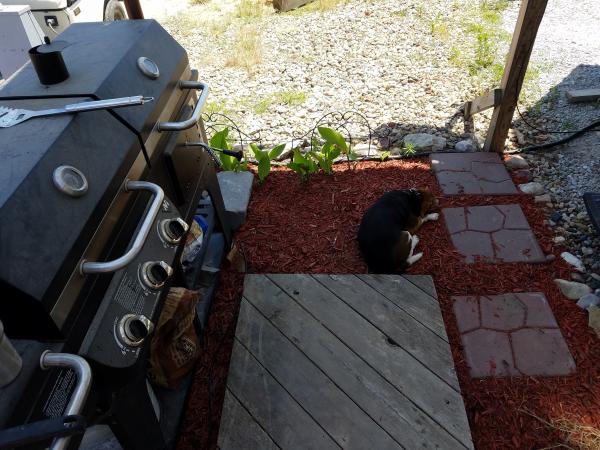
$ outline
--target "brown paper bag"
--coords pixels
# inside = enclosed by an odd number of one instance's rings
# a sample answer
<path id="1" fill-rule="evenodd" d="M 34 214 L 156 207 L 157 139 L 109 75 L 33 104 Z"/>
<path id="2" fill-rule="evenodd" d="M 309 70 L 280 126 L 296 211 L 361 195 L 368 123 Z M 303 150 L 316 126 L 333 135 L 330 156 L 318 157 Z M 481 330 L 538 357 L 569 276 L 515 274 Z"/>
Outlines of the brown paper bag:
<path id="1" fill-rule="evenodd" d="M 193 367 L 199 353 L 200 344 L 194 328 L 195 309 L 200 296 L 198 291 L 191 291 L 184 288 L 171 288 L 168 294 L 156 329 L 152 339 L 151 346 L 150 365 L 148 373 L 150 380 L 157 385 L 169 388 L 176 388 L 179 383 L 189 372 Z"/>

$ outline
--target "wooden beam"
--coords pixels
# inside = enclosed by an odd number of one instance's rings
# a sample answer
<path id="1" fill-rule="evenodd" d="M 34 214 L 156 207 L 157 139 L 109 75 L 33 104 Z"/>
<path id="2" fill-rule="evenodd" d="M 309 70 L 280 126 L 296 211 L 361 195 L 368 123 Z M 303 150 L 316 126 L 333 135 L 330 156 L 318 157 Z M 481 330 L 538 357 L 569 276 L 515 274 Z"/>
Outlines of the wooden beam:
<path id="1" fill-rule="evenodd" d="M 139 0 L 124 0 L 125 5 L 129 19 L 144 19 L 144 17 L 140 2 Z"/>
<path id="2" fill-rule="evenodd" d="M 467 120 L 473 115 L 490 108 L 500 106 L 502 99 L 502 89 L 495 89 L 483 95 L 478 97 L 471 101 L 465 103 L 464 108 L 464 115 Z"/>
<path id="3" fill-rule="evenodd" d="M 567 99 L 570 103 L 591 102 L 595 102 L 600 100 L 600 89 L 584 89 L 582 90 L 571 90 L 566 92 Z"/>
<path id="4" fill-rule="evenodd" d="M 500 106 L 495 108 L 484 146 L 484 151 L 503 152 L 505 143 L 519 96 L 538 29 L 544 14 L 548 0 L 523 0 L 521 6 L 510 48 L 501 84 L 501 88 L 503 92 L 503 99 Z"/>

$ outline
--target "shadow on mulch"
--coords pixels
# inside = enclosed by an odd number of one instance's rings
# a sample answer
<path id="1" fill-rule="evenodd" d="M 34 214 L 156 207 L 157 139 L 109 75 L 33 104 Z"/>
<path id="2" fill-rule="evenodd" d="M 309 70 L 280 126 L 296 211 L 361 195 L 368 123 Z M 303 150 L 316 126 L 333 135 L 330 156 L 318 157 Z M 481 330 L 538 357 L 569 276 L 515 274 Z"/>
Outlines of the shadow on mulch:
<path id="1" fill-rule="evenodd" d="M 549 422 L 560 419 L 600 428 L 600 347 L 594 334 L 587 326 L 587 315 L 572 302 L 563 297 L 553 283 L 554 278 L 570 278 L 570 268 L 559 258 L 545 264 L 466 264 L 453 248 L 442 219 L 438 222 L 425 224 L 418 234 L 421 239 L 418 250 L 424 252 L 424 258 L 407 273 L 430 275 L 434 277 L 476 449 L 529 449 L 555 446 L 566 441 L 565 436 L 532 415 Z M 531 196 L 443 196 L 426 159 L 409 161 L 360 162 L 353 171 L 340 163 L 332 176 L 316 175 L 307 183 L 301 182 L 296 174 L 282 168 L 275 169 L 264 184 L 254 188 L 247 221 L 236 236 L 247 259 L 249 273 L 366 273 L 366 267 L 361 259 L 355 237 L 362 213 L 384 192 L 395 189 L 427 186 L 439 197 L 441 207 L 518 203 L 522 208 L 543 250 L 558 256 L 563 249 L 554 247 L 551 229 L 544 223 L 545 212 L 534 205 Z M 460 339 L 450 301 L 451 295 L 490 294 L 530 291 L 544 291 L 577 365 L 577 373 L 569 377 L 494 379 L 471 379 L 461 350 Z M 178 450 L 215 448 L 230 356 L 244 277 L 227 269 L 222 272 L 220 288 L 215 301 L 182 428 Z"/>

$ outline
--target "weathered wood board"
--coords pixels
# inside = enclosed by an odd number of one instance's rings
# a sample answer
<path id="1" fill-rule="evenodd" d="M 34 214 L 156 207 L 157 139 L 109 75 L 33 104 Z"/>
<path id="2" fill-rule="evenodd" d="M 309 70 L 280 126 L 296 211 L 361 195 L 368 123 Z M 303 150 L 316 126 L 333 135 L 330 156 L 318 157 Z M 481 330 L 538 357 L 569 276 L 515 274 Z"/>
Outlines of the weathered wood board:
<path id="1" fill-rule="evenodd" d="M 591 102 L 595 102 L 600 100 L 600 89 L 584 89 L 582 90 L 570 90 L 566 92 L 567 99 L 570 103 Z"/>
<path id="2" fill-rule="evenodd" d="M 221 422 L 218 445 L 222 449 L 244 448 L 251 449 L 267 448 L 300 449 L 308 448 L 381 449 L 473 449 L 470 431 L 432 279 L 426 276 L 336 275 L 250 275 L 246 277 Z"/>

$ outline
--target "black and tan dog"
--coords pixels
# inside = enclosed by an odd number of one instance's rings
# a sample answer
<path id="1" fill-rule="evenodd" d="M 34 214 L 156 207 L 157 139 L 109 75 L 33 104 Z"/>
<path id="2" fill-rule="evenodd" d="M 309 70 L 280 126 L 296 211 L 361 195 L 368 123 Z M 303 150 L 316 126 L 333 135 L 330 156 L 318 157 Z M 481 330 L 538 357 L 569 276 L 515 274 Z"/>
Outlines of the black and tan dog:
<path id="1" fill-rule="evenodd" d="M 437 220 L 440 216 L 437 212 L 438 201 L 428 189 L 408 189 L 388 192 L 382 196 L 367 210 L 362 219 L 358 233 L 358 240 L 361 252 L 371 272 L 376 273 L 401 273 L 421 258 L 423 253 L 413 254 L 420 239 L 414 234 L 425 221 Z"/>

